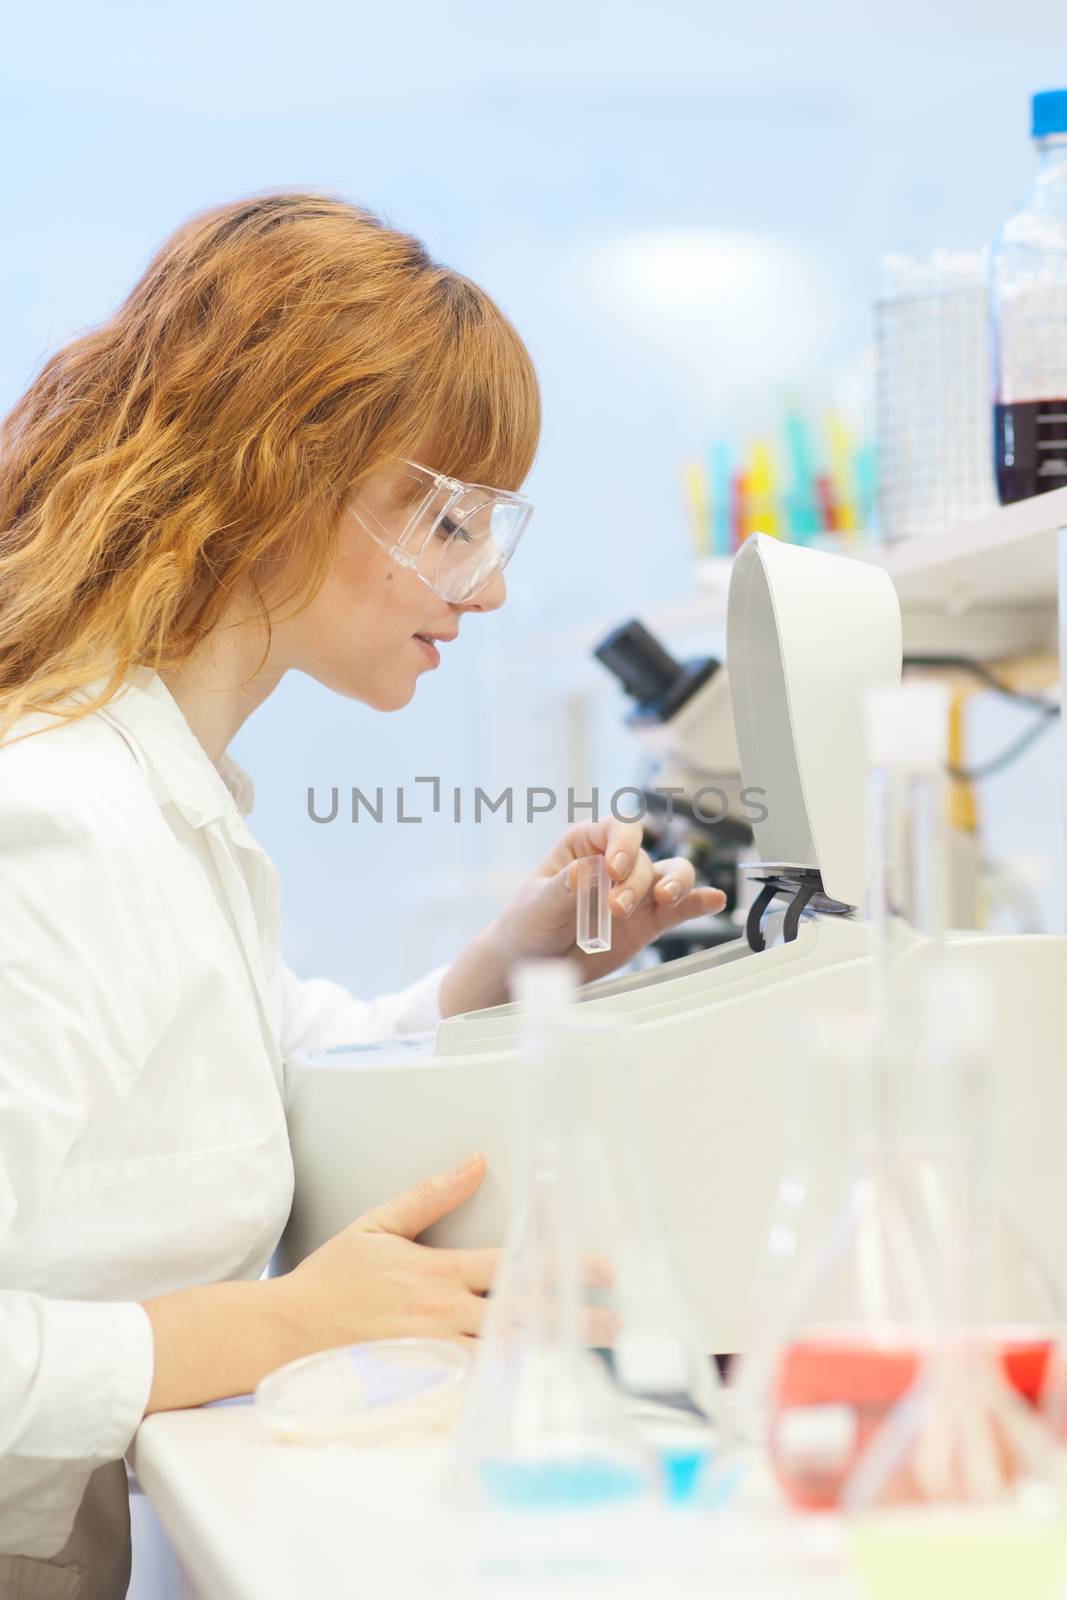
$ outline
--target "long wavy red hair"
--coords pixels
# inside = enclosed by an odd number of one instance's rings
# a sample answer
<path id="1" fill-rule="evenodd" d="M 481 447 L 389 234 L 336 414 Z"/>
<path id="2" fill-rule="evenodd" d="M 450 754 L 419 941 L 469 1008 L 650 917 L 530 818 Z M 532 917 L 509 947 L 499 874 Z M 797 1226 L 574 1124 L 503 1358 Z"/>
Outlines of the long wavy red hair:
<path id="1" fill-rule="evenodd" d="M 433 466 L 463 478 L 517 490 L 530 469 L 541 429 L 538 386 L 530 355 L 510 322 L 485 292 L 457 272 L 434 261 L 420 241 L 337 197 L 279 192 L 223 205 L 191 218 L 166 242 L 113 318 L 54 354 L 0 427 L 0 738 L 27 711 L 83 716 L 108 701 L 135 665 L 164 670 L 182 661 L 217 623 L 234 591 L 250 592 L 268 624 L 280 605 L 306 605 L 331 569 L 343 510 L 363 478 L 432 436 Z M 67 694 L 103 679 L 95 697 L 64 707 Z M 264 590 L 262 574 L 285 572 L 284 593 Z"/>

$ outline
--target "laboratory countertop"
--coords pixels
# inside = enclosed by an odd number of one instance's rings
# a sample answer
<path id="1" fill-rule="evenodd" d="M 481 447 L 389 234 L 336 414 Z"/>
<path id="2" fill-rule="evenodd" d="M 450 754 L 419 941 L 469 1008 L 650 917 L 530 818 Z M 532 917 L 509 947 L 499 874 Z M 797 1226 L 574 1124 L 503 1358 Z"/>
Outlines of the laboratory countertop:
<path id="1" fill-rule="evenodd" d="M 762 1600 L 859 1600 L 859 1590 L 847 1576 L 838 1519 L 793 1517 L 771 1509 L 757 1492 L 728 1513 L 658 1512 L 644 1526 L 630 1514 L 624 1537 L 633 1541 L 623 1575 L 593 1577 L 588 1569 L 531 1577 L 529 1570 L 513 1570 L 515 1551 L 510 1542 L 502 1563 L 499 1524 L 488 1533 L 481 1519 L 451 1515 L 438 1504 L 447 1455 L 440 1442 L 407 1449 L 336 1447 L 325 1449 L 278 1443 L 269 1438 L 250 1403 L 239 1402 L 152 1416 L 140 1427 L 131 1455 L 134 1469 L 176 1551 L 197 1600 L 340 1600 L 349 1595 L 464 1597 L 520 1595 L 524 1600 L 605 1594 L 628 1600 L 664 1595 L 686 1600 L 714 1592 Z"/>

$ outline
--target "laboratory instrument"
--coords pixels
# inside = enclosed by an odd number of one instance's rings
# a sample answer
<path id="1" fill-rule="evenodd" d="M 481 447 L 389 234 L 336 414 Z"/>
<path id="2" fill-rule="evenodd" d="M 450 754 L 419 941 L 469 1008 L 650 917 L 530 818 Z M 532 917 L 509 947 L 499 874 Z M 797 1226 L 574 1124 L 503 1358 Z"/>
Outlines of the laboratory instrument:
<path id="1" fill-rule="evenodd" d="M 994 243 L 990 268 L 993 340 L 994 458 L 1000 502 L 1008 503 L 1067 485 L 1067 88 L 1035 94 L 1032 103 L 1032 131 L 1040 164 L 1035 182 L 1019 210 L 1007 220 Z"/>
<path id="2" fill-rule="evenodd" d="M 781 1107 L 794 1062 L 781 1036 L 806 1013 L 862 1009 L 869 995 L 874 933 L 863 909 L 868 879 L 863 698 L 866 685 L 901 678 L 901 621 L 897 597 L 887 574 L 864 561 L 754 535 L 732 563 L 725 665 L 743 783 L 760 791 L 750 878 L 757 892 L 743 938 L 660 965 L 601 978 L 578 991 L 581 1012 L 620 1018 L 633 1037 L 635 1083 L 632 1134 L 708 1353 L 742 1352 L 750 1341 L 753 1288 L 785 1155 Z M 361 1213 L 476 1148 L 484 1151 L 490 1172 L 475 1196 L 426 1235 L 441 1244 L 498 1245 L 507 1229 L 517 1014 L 514 1002 L 444 1019 L 431 1034 L 294 1053 L 287 1062 L 287 1113 L 296 1177 L 295 1201 L 281 1260 L 295 1262 Z M 1067 1121 L 1062 1114 L 1062 1058 L 1067 940 L 1055 935 L 949 935 L 948 942 L 998 1000 L 990 1034 L 999 1193 L 1011 1194 L 1018 1223 L 1057 1279 L 1067 1261 L 1060 1173 L 1067 1169 Z M 904 1005 L 931 957 L 930 942 L 897 919 L 893 958 Z M 844 1186 L 852 1148 L 836 1151 L 837 1181 Z"/>
<path id="3" fill-rule="evenodd" d="M 575 869 L 577 907 L 576 918 L 576 943 L 583 952 L 590 954 L 611 951 L 612 927 L 610 901 L 611 883 L 603 853 L 578 859 Z"/>
<path id="4" fill-rule="evenodd" d="M 653 861 L 682 855 L 693 863 L 695 883 L 720 888 L 727 900 L 720 913 L 672 928 L 654 940 L 650 948 L 663 962 L 737 938 L 736 914 L 745 894 L 744 876 L 738 862 L 752 851 L 752 819 L 760 804 L 745 805 L 726 669 L 712 656 L 681 662 L 636 618 L 614 629 L 593 651 L 632 700 L 624 721 L 637 737 L 645 764 L 634 787 L 640 791 L 644 820 L 644 847 Z"/>

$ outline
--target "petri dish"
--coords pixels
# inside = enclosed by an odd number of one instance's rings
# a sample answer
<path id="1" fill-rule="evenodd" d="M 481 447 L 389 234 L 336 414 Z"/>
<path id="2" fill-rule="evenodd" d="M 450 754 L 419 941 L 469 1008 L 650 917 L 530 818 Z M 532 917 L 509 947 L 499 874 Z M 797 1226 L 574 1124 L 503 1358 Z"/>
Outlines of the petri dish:
<path id="1" fill-rule="evenodd" d="M 402 1338 L 372 1341 L 323 1351 L 285 1365 L 262 1379 L 255 1391 L 255 1411 L 276 1439 L 303 1444 L 410 1444 L 450 1429 L 472 1359 L 465 1348 L 441 1339 Z"/>

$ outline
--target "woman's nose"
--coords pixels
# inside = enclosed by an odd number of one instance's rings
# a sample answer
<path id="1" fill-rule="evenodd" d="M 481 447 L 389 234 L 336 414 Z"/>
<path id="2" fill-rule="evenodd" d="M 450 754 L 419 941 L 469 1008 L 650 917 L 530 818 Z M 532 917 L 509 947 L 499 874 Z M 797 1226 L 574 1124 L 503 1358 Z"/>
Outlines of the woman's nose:
<path id="1" fill-rule="evenodd" d="M 506 602 L 507 590 L 503 571 L 497 571 L 473 599 L 460 605 L 461 611 L 492 611 L 498 609 Z"/>

